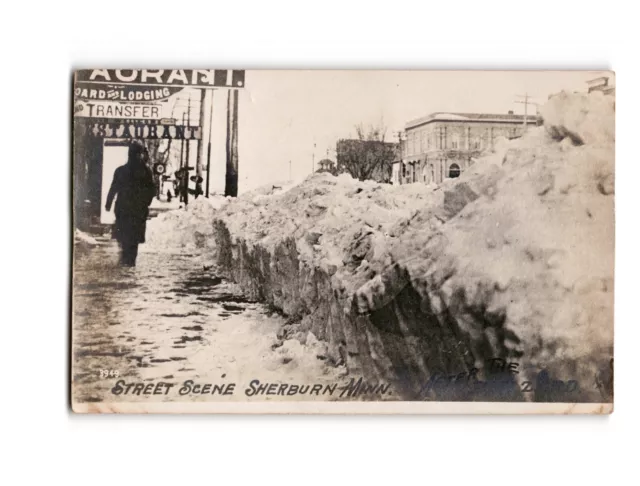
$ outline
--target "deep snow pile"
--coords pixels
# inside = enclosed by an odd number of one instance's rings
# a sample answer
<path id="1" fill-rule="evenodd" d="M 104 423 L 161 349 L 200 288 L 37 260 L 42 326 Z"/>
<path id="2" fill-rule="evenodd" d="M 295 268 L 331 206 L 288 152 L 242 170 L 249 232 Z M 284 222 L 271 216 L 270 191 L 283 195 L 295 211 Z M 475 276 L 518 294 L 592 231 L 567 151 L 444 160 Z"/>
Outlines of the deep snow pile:
<path id="1" fill-rule="evenodd" d="M 165 212 L 147 222 L 146 243 L 143 247 L 145 251 L 172 251 L 178 249 L 187 249 L 191 250 L 208 248 L 214 244 L 212 222 L 218 209 L 229 201 L 225 198 L 217 195 L 217 197 L 192 199 L 186 207 Z"/>
<path id="2" fill-rule="evenodd" d="M 162 213 L 148 221 L 147 228 L 145 251 L 172 251 L 178 249 L 196 250 L 201 249 L 212 249 L 215 243 L 212 224 L 220 209 L 233 199 L 219 195 L 214 195 L 209 198 L 201 197 L 197 199 L 192 198 L 185 208 L 183 203 L 179 203 L 179 208 L 170 210 Z M 284 182 L 267 185 L 248 192 L 240 196 L 240 200 L 257 203 L 262 200 L 282 193 L 294 186 L 290 183 Z"/>
<path id="3" fill-rule="evenodd" d="M 418 184 L 395 186 L 356 181 L 345 175 L 317 174 L 289 190 L 265 190 L 247 194 L 221 207 L 215 214 L 216 257 L 220 270 L 238 282 L 251 296 L 270 303 L 298 321 L 287 330 L 304 340 L 308 331 L 327 343 L 331 360 L 346 363 L 351 372 L 393 382 L 411 398 L 434 373 L 456 374 L 483 367 L 483 360 L 493 357 L 519 362 L 520 378 L 540 385 L 532 395 L 509 389 L 510 399 L 606 401 L 612 397 L 611 371 L 613 336 L 613 284 L 614 100 L 599 93 L 572 96 L 561 92 L 543 108 L 544 126 L 529 130 L 522 139 L 497 143 L 495 153 L 480 159 L 458 179 L 451 179 L 436 188 Z M 437 397 L 460 399 L 505 399 L 505 397 L 460 390 L 448 396 L 445 389 Z M 556 386 L 553 380 L 576 381 L 580 388 L 568 394 Z"/>
<path id="4" fill-rule="evenodd" d="M 544 127 L 529 131 L 526 136 L 506 146 L 503 153 L 481 159 L 458 181 L 449 180 L 443 185 L 445 208 L 426 208 L 409 221 L 399 223 L 405 229 L 391 247 L 392 259 L 405 269 L 411 286 L 421 295 L 421 306 L 440 316 L 466 345 L 462 353 L 471 352 L 476 367 L 482 366 L 479 357 L 488 354 L 517 360 L 531 368 L 520 375 L 535 382 L 540 370 L 550 370 L 554 379 L 579 382 L 584 400 L 607 401 L 611 395 L 611 365 L 613 352 L 614 187 L 614 99 L 601 95 L 567 95 L 563 93 L 551 99 L 543 111 Z M 393 271 L 361 286 L 356 293 L 358 310 L 368 313 L 380 309 L 379 303 L 389 299 L 389 291 L 383 283 L 396 279 Z M 432 231 L 432 220 L 442 218 L 442 209 L 450 219 L 437 231 Z"/>
<path id="5" fill-rule="evenodd" d="M 358 181 L 345 174 L 335 177 L 327 173 L 319 173 L 309 177 L 301 184 L 273 194 L 266 194 L 262 191 L 246 194 L 222 208 L 217 214 L 217 218 L 224 221 L 231 234 L 257 244 L 271 252 L 285 237 L 295 240 L 301 260 L 310 265 L 315 265 L 325 270 L 342 266 L 351 244 L 358 236 L 372 229 L 381 234 L 378 242 L 380 251 L 387 245 L 388 233 L 399 219 L 408 217 L 429 198 L 434 201 L 438 199 L 431 189 L 422 185 L 393 186 L 379 184 L 372 181 Z"/>

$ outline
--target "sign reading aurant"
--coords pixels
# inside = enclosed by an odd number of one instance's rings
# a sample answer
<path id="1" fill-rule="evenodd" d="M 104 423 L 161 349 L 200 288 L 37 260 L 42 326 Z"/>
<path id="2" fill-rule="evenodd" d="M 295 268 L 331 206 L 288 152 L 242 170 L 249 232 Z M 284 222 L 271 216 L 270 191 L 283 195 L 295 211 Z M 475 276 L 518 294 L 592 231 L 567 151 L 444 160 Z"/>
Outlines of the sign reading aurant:
<path id="1" fill-rule="evenodd" d="M 201 129 L 197 126 L 169 125 L 163 125 L 143 123 L 127 123 L 97 122 L 95 123 L 87 123 L 84 127 L 85 133 L 91 136 L 108 139 L 173 139 L 196 140 L 201 139 Z"/>
<path id="2" fill-rule="evenodd" d="M 132 69 L 125 70 L 111 69 L 97 69 L 93 70 L 80 70 L 75 73 L 75 83 L 85 83 L 115 85 L 128 85 L 170 87 L 227 88 L 239 89 L 244 87 L 245 75 L 245 70 L 166 70 Z"/>

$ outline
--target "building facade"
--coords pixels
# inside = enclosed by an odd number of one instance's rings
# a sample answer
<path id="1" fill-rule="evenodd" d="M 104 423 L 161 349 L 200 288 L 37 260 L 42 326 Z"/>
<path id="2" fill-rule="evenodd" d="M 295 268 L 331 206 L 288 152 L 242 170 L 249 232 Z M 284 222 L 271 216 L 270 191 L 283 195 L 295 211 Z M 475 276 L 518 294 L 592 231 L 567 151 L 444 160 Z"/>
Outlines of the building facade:
<path id="1" fill-rule="evenodd" d="M 525 129 L 525 115 L 506 114 L 446 113 L 435 113 L 406 123 L 402 146 L 402 157 L 393 164 L 392 181 L 395 185 L 419 182 L 427 184 L 434 183 L 438 184 L 447 178 L 459 177 L 472 163 L 473 159 L 493 149 L 496 140 L 501 136 L 508 139 L 520 137 Z M 528 116 L 526 120 L 527 126 L 536 126 L 537 116 Z"/>

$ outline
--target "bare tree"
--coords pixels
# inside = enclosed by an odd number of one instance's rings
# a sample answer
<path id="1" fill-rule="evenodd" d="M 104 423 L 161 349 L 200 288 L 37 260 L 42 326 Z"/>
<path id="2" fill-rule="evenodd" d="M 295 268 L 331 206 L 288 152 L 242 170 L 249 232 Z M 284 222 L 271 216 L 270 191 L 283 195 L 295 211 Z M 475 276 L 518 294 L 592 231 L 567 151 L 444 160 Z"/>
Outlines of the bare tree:
<path id="1" fill-rule="evenodd" d="M 357 139 L 343 139 L 338 141 L 336 150 L 338 171 L 348 173 L 354 178 L 361 180 L 371 179 L 381 182 L 389 182 L 391 174 L 391 167 L 396 154 L 396 144 L 385 141 L 386 127 L 370 125 L 366 130 L 362 123 L 355 127 Z"/>

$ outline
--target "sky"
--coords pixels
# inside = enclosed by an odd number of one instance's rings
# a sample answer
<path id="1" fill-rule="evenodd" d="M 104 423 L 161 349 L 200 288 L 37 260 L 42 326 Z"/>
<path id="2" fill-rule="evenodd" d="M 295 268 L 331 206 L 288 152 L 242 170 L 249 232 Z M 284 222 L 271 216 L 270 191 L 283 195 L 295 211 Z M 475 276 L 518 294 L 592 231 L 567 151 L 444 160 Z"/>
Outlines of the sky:
<path id="1" fill-rule="evenodd" d="M 251 70 L 246 72 L 245 87 L 239 94 L 238 136 L 239 152 L 239 189 L 241 193 L 263 185 L 275 184 L 289 180 L 302 180 L 312 172 L 312 163 L 326 157 L 335 160 L 335 145 L 338 139 L 355 137 L 355 125 L 381 125 L 387 128 L 387 140 L 397 141 L 397 133 L 410 120 L 436 112 L 449 112 L 524 113 L 524 105 L 516 102 L 518 95 L 528 94 L 534 102 L 543 104 L 551 94 L 561 91 L 586 91 L 586 81 L 602 75 L 613 75 L 596 71 L 306 71 Z M 205 116 L 203 132 L 205 147 L 211 133 L 212 155 L 211 191 L 224 191 L 225 162 L 226 90 L 215 90 L 212 130 L 208 124 L 209 113 Z M 194 90 L 183 90 L 173 117 L 180 118 L 180 107 L 185 107 L 187 97 L 191 95 L 194 105 L 201 95 Z M 208 90 L 204 105 L 209 109 L 211 92 Z M 197 123 L 197 110 L 193 110 L 192 121 Z M 529 113 L 535 113 L 535 107 L 529 105 Z"/>

